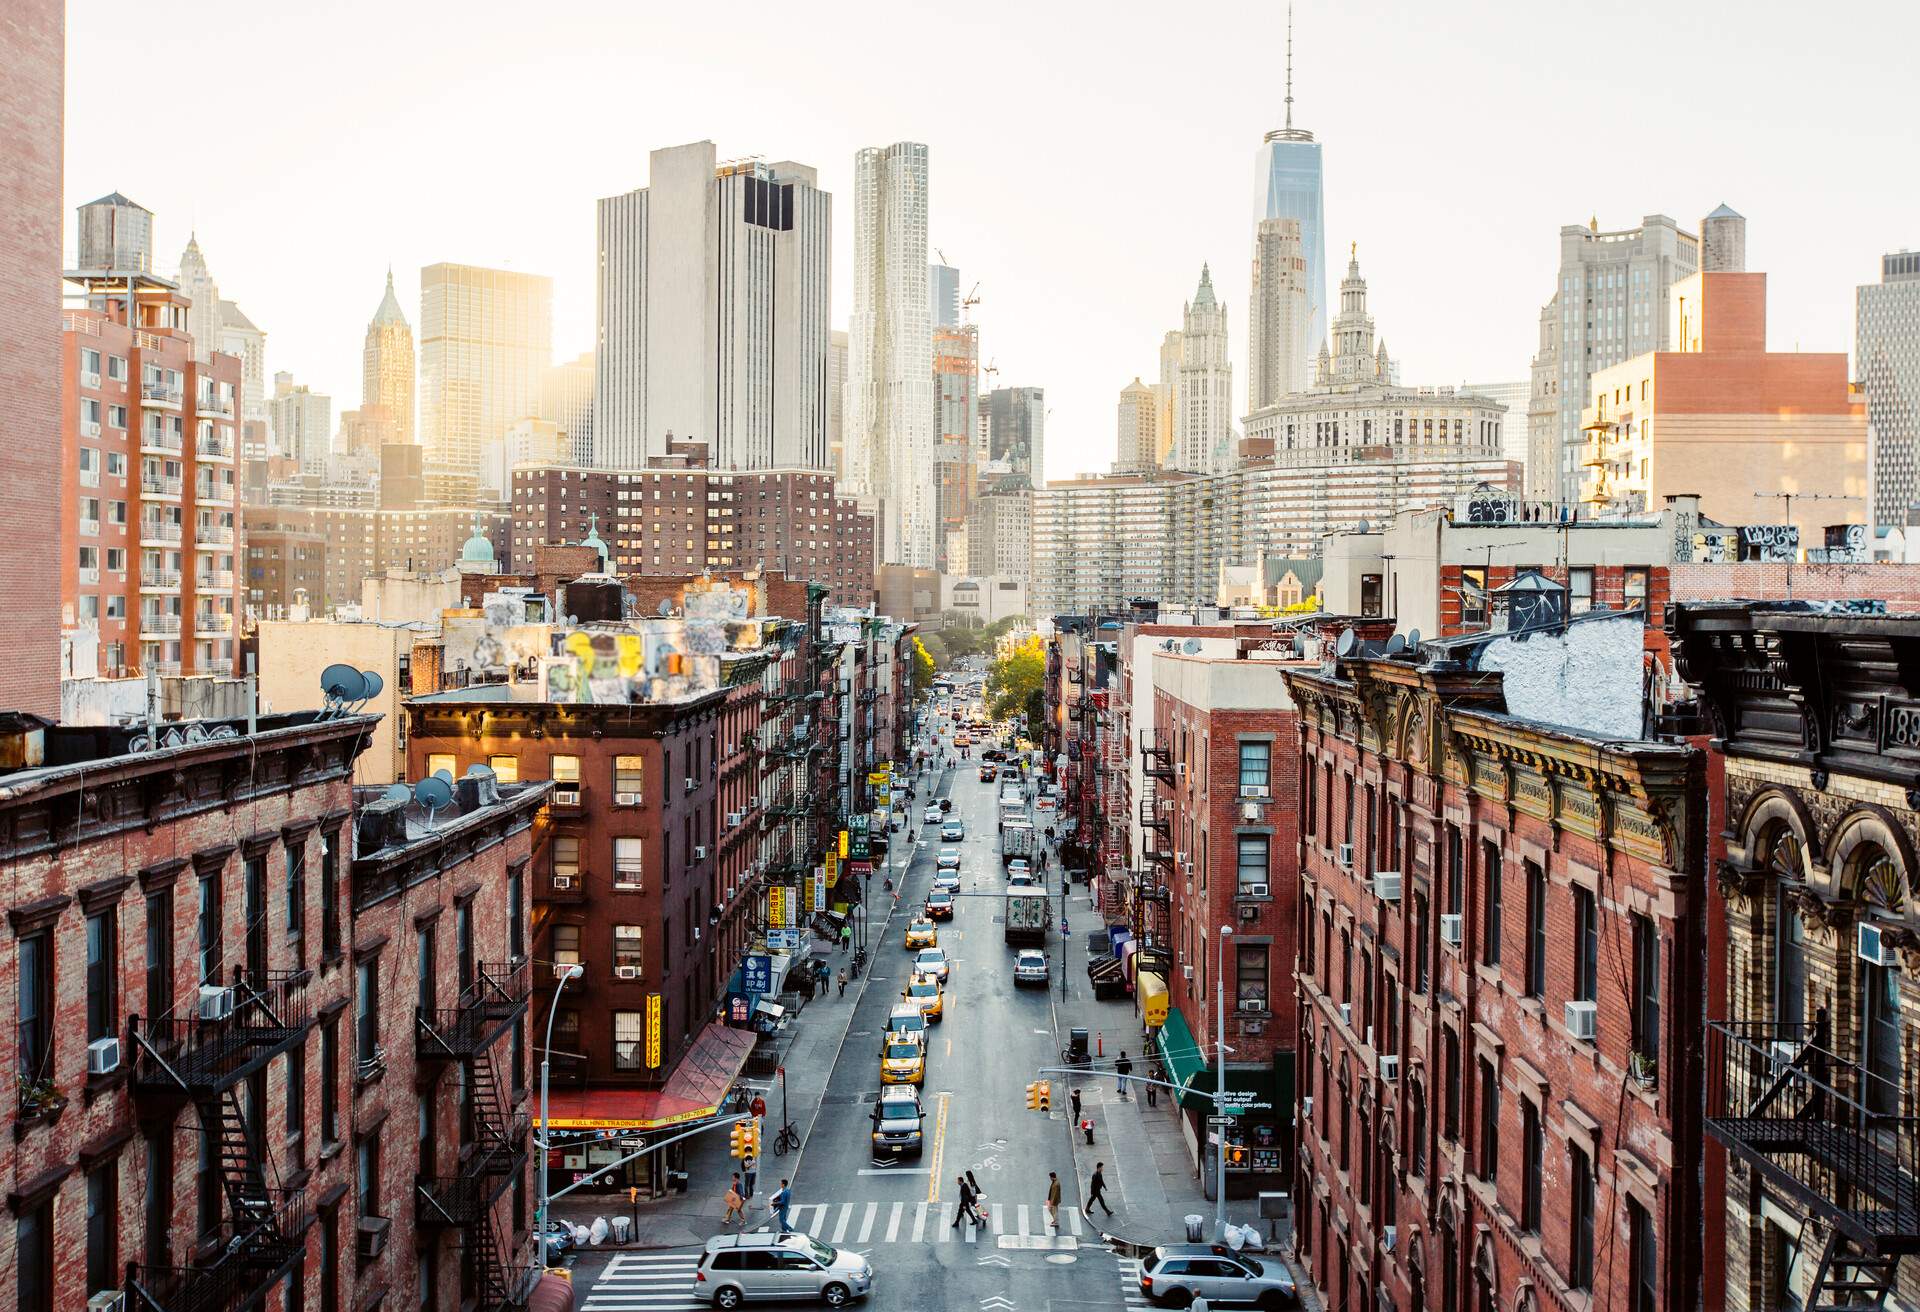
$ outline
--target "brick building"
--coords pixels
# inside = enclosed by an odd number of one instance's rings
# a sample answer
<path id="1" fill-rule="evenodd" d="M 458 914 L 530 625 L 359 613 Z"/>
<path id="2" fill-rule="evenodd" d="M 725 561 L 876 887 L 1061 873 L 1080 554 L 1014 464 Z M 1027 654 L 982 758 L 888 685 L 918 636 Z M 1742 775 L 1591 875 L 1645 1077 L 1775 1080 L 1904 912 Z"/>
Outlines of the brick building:
<path id="1" fill-rule="evenodd" d="M 1703 754 L 1686 746 L 1638 741 L 1641 642 L 1637 617 L 1593 617 L 1511 638 L 1464 639 L 1407 656 L 1367 643 L 1323 669 L 1285 672 L 1300 715 L 1303 772 L 1293 801 L 1302 818 L 1298 983 L 1300 1088 L 1295 1195 L 1297 1242 L 1329 1306 L 1468 1309 L 1616 1307 L 1637 1311 L 1693 1304 L 1703 1272 L 1699 1033 L 1708 908 L 1704 878 Z M 1581 689 L 1602 684 L 1630 689 L 1611 710 L 1581 699 Z"/>
<path id="2" fill-rule="evenodd" d="M 413 572 L 443 570 L 457 564 L 476 529 L 494 550 L 493 569 L 504 572 L 513 568 L 514 560 L 506 551 L 508 518 L 504 514 L 453 506 L 401 509 L 263 506 L 247 506 L 242 513 L 247 544 L 242 582 L 246 606 L 256 615 L 280 617 L 296 601 L 291 588 L 306 585 L 318 571 L 324 586 L 308 593 L 308 604 L 315 614 L 360 602 L 364 580 L 394 570 Z M 324 548 L 317 564 L 309 540 L 318 538 Z"/>

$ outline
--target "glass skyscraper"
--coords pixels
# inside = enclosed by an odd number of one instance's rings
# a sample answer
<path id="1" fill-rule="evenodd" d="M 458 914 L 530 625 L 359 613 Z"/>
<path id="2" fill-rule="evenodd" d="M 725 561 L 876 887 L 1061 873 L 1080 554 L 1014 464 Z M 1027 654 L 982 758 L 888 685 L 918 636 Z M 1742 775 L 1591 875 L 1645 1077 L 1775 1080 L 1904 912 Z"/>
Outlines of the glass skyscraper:
<path id="1" fill-rule="evenodd" d="M 1254 223 L 1277 218 L 1298 220 L 1301 226 L 1301 244 L 1306 266 L 1305 283 L 1309 301 L 1303 376 L 1311 377 L 1314 358 L 1326 338 L 1328 320 L 1323 195 L 1322 147 L 1308 131 L 1292 128 L 1288 126 L 1268 133 L 1256 156 L 1256 195 Z"/>

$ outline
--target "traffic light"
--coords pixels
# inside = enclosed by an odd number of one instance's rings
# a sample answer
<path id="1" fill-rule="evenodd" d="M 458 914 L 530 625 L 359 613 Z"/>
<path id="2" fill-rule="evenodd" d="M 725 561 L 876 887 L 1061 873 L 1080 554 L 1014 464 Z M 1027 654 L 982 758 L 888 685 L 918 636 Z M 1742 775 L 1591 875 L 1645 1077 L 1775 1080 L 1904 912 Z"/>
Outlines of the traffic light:
<path id="1" fill-rule="evenodd" d="M 761 1155 L 760 1136 L 760 1125 L 757 1120 L 744 1123 L 742 1127 L 745 1131 L 746 1155 L 757 1158 Z"/>
<path id="2" fill-rule="evenodd" d="M 736 1159 L 744 1158 L 747 1154 L 747 1147 L 749 1140 L 749 1133 L 746 1122 L 736 1122 L 730 1129 L 730 1155 Z"/>
<path id="3" fill-rule="evenodd" d="M 1029 1110 L 1046 1111 L 1050 1109 L 1050 1081 L 1038 1081 L 1030 1083 L 1027 1087 L 1027 1105 Z"/>

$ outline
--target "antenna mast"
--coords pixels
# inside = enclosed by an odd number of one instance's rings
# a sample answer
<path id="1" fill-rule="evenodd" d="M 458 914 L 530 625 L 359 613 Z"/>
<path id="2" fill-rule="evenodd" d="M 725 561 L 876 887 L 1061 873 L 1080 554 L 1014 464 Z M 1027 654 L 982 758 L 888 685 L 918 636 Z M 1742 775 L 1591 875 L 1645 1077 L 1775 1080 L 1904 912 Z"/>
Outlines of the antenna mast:
<path id="1" fill-rule="evenodd" d="M 1292 82 L 1292 43 L 1293 7 L 1291 2 L 1288 7 L 1286 47 L 1286 85 L 1285 108 L 1285 130 L 1292 131 L 1291 110 L 1293 100 L 1291 88 Z"/>

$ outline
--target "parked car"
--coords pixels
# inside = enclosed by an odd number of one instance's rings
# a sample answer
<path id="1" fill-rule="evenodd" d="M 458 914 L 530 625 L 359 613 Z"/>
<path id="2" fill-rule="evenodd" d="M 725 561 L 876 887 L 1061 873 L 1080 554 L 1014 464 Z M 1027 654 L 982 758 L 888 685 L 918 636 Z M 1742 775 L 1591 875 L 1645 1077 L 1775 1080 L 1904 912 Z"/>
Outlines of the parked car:
<path id="1" fill-rule="evenodd" d="M 1014 980 L 1017 986 L 1031 983 L 1048 984 L 1049 970 L 1048 960 L 1044 952 L 1036 949 L 1022 949 L 1017 953 L 1014 969 Z"/>
<path id="2" fill-rule="evenodd" d="M 837 1249 L 799 1232 L 757 1232 L 716 1236 L 708 1241 L 694 1276 L 694 1296 L 715 1307 L 732 1310 L 746 1301 L 810 1299 L 836 1308 L 867 1296 L 872 1290 L 873 1268 L 866 1258 L 847 1250 Z"/>
<path id="3" fill-rule="evenodd" d="M 893 1034 L 888 1037 L 880 1065 L 881 1084 L 922 1084 L 925 1076 L 926 1047 L 921 1035 Z"/>
<path id="4" fill-rule="evenodd" d="M 920 1005 L 930 1021 L 939 1022 L 943 1014 L 943 996 L 940 982 L 932 976 L 916 974 L 901 996 L 906 1000 Z"/>
<path id="5" fill-rule="evenodd" d="M 904 1001 L 893 1005 L 890 1011 L 883 1047 L 897 1037 L 903 1035 L 924 1039 L 928 1028 L 928 1022 L 924 1012 L 917 1002 Z"/>
<path id="6" fill-rule="evenodd" d="M 1221 1245 L 1183 1244 L 1157 1247 L 1142 1265 L 1139 1285 L 1144 1296 L 1155 1304 L 1184 1307 L 1203 1295 L 1211 1306 L 1250 1306 L 1266 1310 L 1298 1307 L 1298 1294 L 1290 1274 L 1282 1263 L 1274 1259 L 1264 1262 L 1249 1255 L 1235 1253 Z"/>

